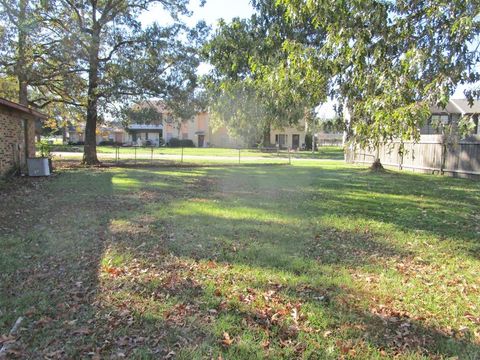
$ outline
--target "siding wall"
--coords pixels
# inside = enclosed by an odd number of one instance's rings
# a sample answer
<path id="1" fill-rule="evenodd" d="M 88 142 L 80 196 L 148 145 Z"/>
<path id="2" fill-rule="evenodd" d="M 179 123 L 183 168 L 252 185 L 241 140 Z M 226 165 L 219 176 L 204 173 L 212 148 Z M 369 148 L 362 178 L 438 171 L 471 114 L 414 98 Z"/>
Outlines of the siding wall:
<path id="1" fill-rule="evenodd" d="M 270 132 L 270 144 L 276 144 L 276 135 L 287 135 L 287 140 L 284 146 L 292 148 L 293 144 L 292 140 L 294 135 L 299 135 L 299 147 L 302 147 L 303 144 L 305 144 L 305 136 L 306 134 L 305 129 L 305 125 L 304 121 L 300 121 L 297 127 L 289 127 L 281 129 L 272 129 Z"/>

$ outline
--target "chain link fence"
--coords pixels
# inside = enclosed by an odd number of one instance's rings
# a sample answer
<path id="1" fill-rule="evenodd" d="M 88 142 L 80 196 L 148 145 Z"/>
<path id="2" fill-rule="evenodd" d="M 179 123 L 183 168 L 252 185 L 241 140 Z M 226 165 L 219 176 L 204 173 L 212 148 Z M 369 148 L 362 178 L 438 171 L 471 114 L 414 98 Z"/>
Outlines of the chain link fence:
<path id="1" fill-rule="evenodd" d="M 291 164 L 296 161 L 308 161 L 324 159 L 337 160 L 343 160 L 343 149 L 339 147 L 321 147 L 314 152 L 310 151 L 302 151 L 289 149 L 269 148 L 262 149 L 256 148 L 239 148 L 235 149 L 217 148 L 176 148 L 154 147 L 117 147 L 98 147 L 97 152 L 98 159 L 102 162 L 116 164 L 163 164 L 168 163 L 189 164 Z M 53 149 L 52 154 L 55 160 L 81 160 L 83 153 L 82 147 L 61 148 Z"/>

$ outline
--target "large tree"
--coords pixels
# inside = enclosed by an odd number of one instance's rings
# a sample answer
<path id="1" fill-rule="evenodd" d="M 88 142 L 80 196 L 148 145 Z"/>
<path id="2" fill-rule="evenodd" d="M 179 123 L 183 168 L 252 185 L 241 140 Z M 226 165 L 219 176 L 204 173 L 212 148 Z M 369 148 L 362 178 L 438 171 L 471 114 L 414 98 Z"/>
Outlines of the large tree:
<path id="1" fill-rule="evenodd" d="M 196 87 L 196 69 L 199 63 L 197 49 L 206 31 L 205 24 L 200 24 L 195 28 L 189 30 L 179 19 L 179 15 L 188 15 L 187 5 L 188 0 L 58 0 L 51 2 L 50 8 L 46 16 L 46 21 L 59 33 L 70 48 L 70 54 L 75 60 L 75 69 L 82 72 L 86 80 L 85 95 L 86 116 L 85 141 L 83 162 L 90 165 L 98 163 L 96 151 L 96 131 L 98 123 L 119 104 L 128 104 L 140 98 L 157 97 L 168 101 L 173 99 L 188 98 Z M 154 4 L 160 4 L 172 17 L 170 24 L 163 26 L 156 23 L 144 29 L 138 18 L 140 14 Z"/>
<path id="2" fill-rule="evenodd" d="M 22 104 L 42 108 L 46 107 L 53 102 L 74 105 L 79 105 L 74 99 L 78 99 L 78 84 L 83 80 L 77 75 L 78 71 L 72 66 L 73 62 L 67 51 L 64 39 L 53 30 L 45 20 L 44 16 L 48 10 L 48 2 L 37 0 L 0 0 L 0 76 L 2 76 L 2 84 L 7 86 L 2 86 L 2 95 Z M 16 84 L 16 94 L 12 94 L 10 84 Z"/>
<path id="3" fill-rule="evenodd" d="M 210 96 L 210 108 L 215 120 L 228 128 L 231 132 L 252 142 L 270 139 L 268 135 L 270 127 L 281 127 L 295 124 L 304 117 L 305 109 L 312 109 L 327 97 L 324 74 L 317 72 L 315 78 L 307 78 L 303 72 L 291 72 L 288 63 L 303 60 L 294 56 L 284 47 L 288 39 L 297 39 L 307 44 L 319 46 L 324 40 L 323 34 L 302 21 L 287 21 L 284 7 L 276 6 L 274 1 L 263 0 L 252 2 L 257 12 L 249 19 L 234 19 L 231 23 L 221 22 L 214 36 L 204 48 L 205 57 L 213 65 L 213 69 L 205 78 L 206 87 Z"/>
<path id="4" fill-rule="evenodd" d="M 478 67 L 479 56 L 478 41 L 480 22 L 478 18 L 479 5 L 478 1 L 455 0 L 451 1 L 432 0 L 428 1 L 399 0 L 392 2 L 372 0 L 360 1 L 350 0 L 328 4 L 322 1 L 280 0 L 280 4 L 287 7 L 287 17 L 293 21 L 304 19 L 327 35 L 327 40 L 323 46 L 313 48 L 307 44 L 301 43 L 292 51 L 305 59 L 327 64 L 331 71 L 329 85 L 331 95 L 347 108 L 350 115 L 347 125 L 349 139 L 363 146 L 378 147 L 379 144 L 394 139 L 418 139 L 420 126 L 429 118 L 429 105 L 445 106 L 458 84 L 471 83 L 479 80 Z"/>
<path id="5" fill-rule="evenodd" d="M 478 40 L 480 25 L 478 16 L 479 4 L 477 0 L 427 1 L 402 0 L 392 1 L 368 0 L 363 1 L 351 0 L 328 2 L 317 0 L 252 0 L 257 12 L 250 20 L 238 20 L 221 28 L 212 41 L 210 59 L 215 68 L 212 73 L 220 84 L 225 81 L 249 83 L 253 80 L 270 91 L 261 95 L 262 105 L 279 113 L 280 117 L 285 110 L 299 108 L 303 104 L 317 105 L 329 95 L 337 101 L 339 111 L 346 114 L 347 139 L 363 146 L 375 147 L 394 138 L 405 139 L 418 138 L 421 125 L 428 119 L 430 105 L 445 105 L 458 84 L 471 83 L 479 80 L 478 66 L 479 56 Z M 235 40 L 241 45 L 247 44 L 246 51 L 235 50 Z M 472 96 L 479 94 L 467 93 Z"/>

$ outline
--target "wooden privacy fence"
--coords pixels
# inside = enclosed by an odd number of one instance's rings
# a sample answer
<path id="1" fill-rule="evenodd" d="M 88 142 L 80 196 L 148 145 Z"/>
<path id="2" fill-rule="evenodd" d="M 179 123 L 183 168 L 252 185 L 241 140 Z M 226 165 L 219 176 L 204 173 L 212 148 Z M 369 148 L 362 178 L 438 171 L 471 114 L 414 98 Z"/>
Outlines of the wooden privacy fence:
<path id="1" fill-rule="evenodd" d="M 414 142 L 404 142 L 404 154 L 399 154 L 401 142 L 394 142 L 382 145 L 379 150 L 379 156 L 382 164 L 386 166 L 394 167 L 416 171 L 431 173 L 447 174 L 455 176 L 470 177 L 480 177 L 480 139 L 476 138 L 471 140 L 463 140 L 453 144 L 446 144 L 438 140 Z M 350 148 L 346 150 L 346 161 L 352 163 L 358 163 L 369 164 L 374 161 L 376 154 L 375 149 L 362 149 L 358 148 Z"/>

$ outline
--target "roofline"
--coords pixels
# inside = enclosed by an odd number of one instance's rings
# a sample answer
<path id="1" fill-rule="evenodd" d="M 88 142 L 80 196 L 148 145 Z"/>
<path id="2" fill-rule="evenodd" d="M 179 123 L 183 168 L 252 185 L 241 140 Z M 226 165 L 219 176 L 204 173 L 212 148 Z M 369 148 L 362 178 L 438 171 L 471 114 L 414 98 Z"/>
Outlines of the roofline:
<path id="1" fill-rule="evenodd" d="M 29 114 L 30 115 L 35 116 L 44 120 L 45 120 L 49 117 L 48 116 L 36 110 L 30 108 L 26 106 L 10 101 L 3 98 L 0 98 L 0 105 L 25 113 Z"/>
<path id="2" fill-rule="evenodd" d="M 465 113 L 463 109 L 454 101 L 457 99 L 450 99 L 450 102 L 453 103 L 454 107 L 458 108 L 456 109 L 459 110 L 460 114 L 464 115 Z"/>

